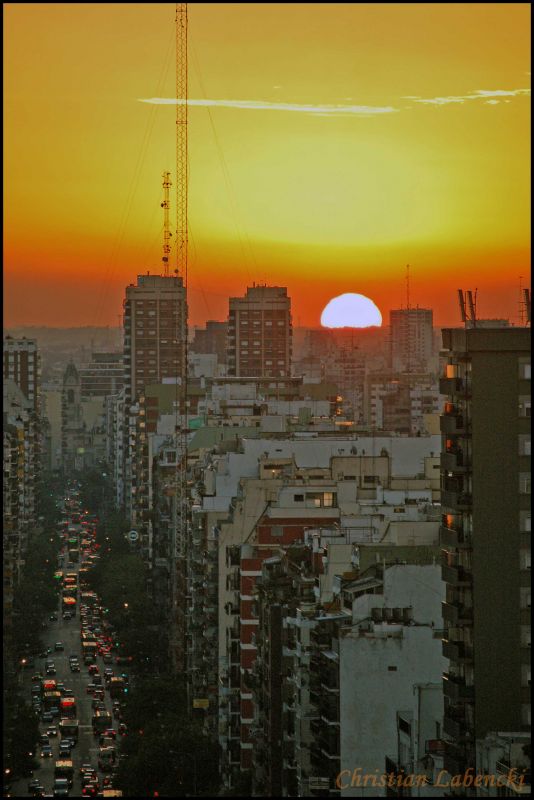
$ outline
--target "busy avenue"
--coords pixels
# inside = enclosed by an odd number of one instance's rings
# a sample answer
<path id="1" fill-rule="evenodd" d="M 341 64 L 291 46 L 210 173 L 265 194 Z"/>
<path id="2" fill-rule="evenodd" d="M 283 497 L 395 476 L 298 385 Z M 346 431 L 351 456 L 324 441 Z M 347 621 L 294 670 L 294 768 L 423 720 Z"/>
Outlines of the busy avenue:
<path id="1" fill-rule="evenodd" d="M 105 620 L 105 611 L 95 593 L 89 590 L 85 577 L 99 559 L 96 541 L 96 520 L 80 508 L 79 494 L 76 485 L 72 485 L 65 500 L 61 525 L 61 549 L 54 578 L 58 589 L 58 608 L 43 625 L 43 651 L 26 665 L 21 677 L 28 702 L 39 719 L 40 736 L 34 754 L 39 765 L 30 777 L 13 784 L 11 791 L 14 796 L 121 796 L 120 792 L 113 789 L 113 779 L 118 760 L 119 739 L 126 734 L 126 727 L 121 720 L 121 707 L 124 695 L 128 690 L 129 678 L 117 662 L 122 660 L 115 653 L 112 630 Z"/>

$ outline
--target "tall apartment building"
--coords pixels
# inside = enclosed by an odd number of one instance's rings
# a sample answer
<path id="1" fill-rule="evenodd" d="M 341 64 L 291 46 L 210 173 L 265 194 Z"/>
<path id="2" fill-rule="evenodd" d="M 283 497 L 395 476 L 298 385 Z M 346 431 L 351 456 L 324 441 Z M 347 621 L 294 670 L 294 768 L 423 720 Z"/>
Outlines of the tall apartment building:
<path id="1" fill-rule="evenodd" d="M 134 402 L 142 392 L 147 384 L 161 383 L 164 378 L 182 377 L 185 369 L 185 349 L 184 345 L 187 328 L 187 311 L 186 294 L 182 278 L 148 274 L 137 276 L 137 285 L 127 286 L 124 304 L 124 380 L 128 402 Z"/>
<path id="2" fill-rule="evenodd" d="M 476 745 L 494 732 L 521 734 L 530 730 L 530 628 L 531 490 L 530 454 L 531 372 L 530 331 L 525 328 L 443 329 L 443 346 L 447 355 L 446 376 L 440 380 L 440 391 L 448 397 L 441 420 L 442 442 L 441 468 L 443 519 L 440 538 L 444 556 L 443 577 L 448 586 L 443 611 L 445 629 L 444 654 L 451 661 L 444 679 L 445 710 L 444 729 L 449 738 L 444 767 L 452 774 L 464 773 L 468 767 L 481 768 L 476 761 Z"/>
<path id="3" fill-rule="evenodd" d="M 10 379 L 18 386 L 25 396 L 32 404 L 35 412 L 39 414 L 40 357 L 36 340 L 27 338 L 15 339 L 8 335 L 4 338 L 3 349 L 3 355 L 4 367 L 3 371 L 4 381 Z"/>
<path id="4" fill-rule="evenodd" d="M 394 310 L 390 310 L 391 360 L 391 367 L 394 371 L 403 372 L 426 372 L 432 370 L 432 361 L 434 353 L 433 340 L 433 310 L 416 307 Z"/>
<path id="5" fill-rule="evenodd" d="M 228 334 L 228 375 L 233 376 L 264 376 L 283 377 L 291 375 L 292 337 L 291 302 L 286 288 L 261 285 L 248 286 L 246 296 L 241 298 L 236 297 L 230 298 L 229 305 Z"/>

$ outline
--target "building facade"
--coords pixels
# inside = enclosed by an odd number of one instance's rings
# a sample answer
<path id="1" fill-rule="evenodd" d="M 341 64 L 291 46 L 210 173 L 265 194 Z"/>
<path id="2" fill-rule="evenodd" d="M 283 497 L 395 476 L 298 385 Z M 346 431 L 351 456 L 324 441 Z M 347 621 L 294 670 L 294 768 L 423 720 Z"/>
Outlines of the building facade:
<path id="1" fill-rule="evenodd" d="M 444 767 L 452 774 L 462 773 L 469 767 L 476 768 L 476 743 L 492 732 L 526 732 L 530 730 L 530 653 L 531 637 L 530 614 L 531 503 L 530 430 L 531 391 L 530 331 L 525 328 L 444 329 L 443 346 L 447 354 L 446 374 L 439 383 L 446 400 L 441 423 L 442 438 L 441 477 L 443 576 L 448 588 L 443 610 L 445 628 L 444 653 L 451 661 L 444 679 L 445 710 L 444 729 L 449 738 Z"/>
<path id="2" fill-rule="evenodd" d="M 291 375 L 292 335 L 291 301 L 287 294 L 287 288 L 256 285 L 247 288 L 246 296 L 240 298 L 236 297 L 230 298 L 229 305 L 228 334 L 228 375 L 233 376 L 262 376 L 285 377 Z"/>
<path id="3" fill-rule="evenodd" d="M 390 310 L 391 357 L 391 367 L 394 371 L 403 372 L 426 372 L 431 371 L 434 352 L 433 341 L 433 313 L 431 309 L 416 308 Z"/>

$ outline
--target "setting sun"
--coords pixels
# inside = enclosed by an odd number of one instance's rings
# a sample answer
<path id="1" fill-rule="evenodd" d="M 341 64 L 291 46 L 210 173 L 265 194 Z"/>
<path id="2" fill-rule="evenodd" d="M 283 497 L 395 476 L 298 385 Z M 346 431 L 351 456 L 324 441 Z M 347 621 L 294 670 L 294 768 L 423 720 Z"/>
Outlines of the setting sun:
<path id="1" fill-rule="evenodd" d="M 363 328 L 382 325 L 382 316 L 380 311 L 373 301 L 364 295 L 353 293 L 346 293 L 332 299 L 323 310 L 321 317 L 321 326 L 331 328 L 341 328 L 345 327 L 358 328 Z"/>

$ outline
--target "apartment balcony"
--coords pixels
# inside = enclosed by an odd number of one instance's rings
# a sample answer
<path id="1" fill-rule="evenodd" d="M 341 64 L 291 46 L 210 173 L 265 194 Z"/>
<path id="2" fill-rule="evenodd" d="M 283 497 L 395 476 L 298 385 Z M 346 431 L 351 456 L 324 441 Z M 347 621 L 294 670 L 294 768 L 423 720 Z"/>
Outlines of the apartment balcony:
<path id="1" fill-rule="evenodd" d="M 473 661 L 473 650 L 462 642 L 454 642 L 443 638 L 442 643 L 442 652 L 444 657 L 456 663 L 463 661 Z"/>
<path id="2" fill-rule="evenodd" d="M 453 627 L 463 624 L 472 624 L 473 618 L 473 611 L 472 607 L 467 607 L 463 605 L 442 602 L 442 616 L 444 621 Z"/>
<path id="3" fill-rule="evenodd" d="M 443 721 L 443 731 L 454 740 L 459 740 L 463 738 L 465 734 L 465 720 L 463 721 L 450 716 L 444 716 Z"/>
<path id="4" fill-rule="evenodd" d="M 467 754 L 463 749 L 456 746 L 453 743 L 447 742 L 444 757 L 444 769 L 452 775 L 463 775 L 466 771 L 468 765 L 467 760 Z"/>
<path id="5" fill-rule="evenodd" d="M 454 489 L 451 485 L 450 489 L 446 487 L 451 484 L 447 484 L 441 492 L 441 502 L 444 507 L 457 511 L 469 511 L 472 507 L 472 496 L 464 492 L 458 488 Z"/>
<path id="6" fill-rule="evenodd" d="M 439 540 L 441 546 L 450 549 L 454 549 L 460 547 L 467 547 L 471 546 L 471 542 L 467 539 L 462 526 L 460 524 L 454 528 L 450 528 L 443 525 L 439 527 Z"/>
<path id="7" fill-rule="evenodd" d="M 441 453 L 441 467 L 442 471 L 462 474 L 471 470 L 471 461 L 461 448 L 456 448 Z"/>
<path id="8" fill-rule="evenodd" d="M 454 586 L 464 586 L 472 583 L 472 572 L 461 566 L 456 567 L 443 564 L 442 565 L 441 575 L 444 582 Z"/>
<path id="9" fill-rule="evenodd" d="M 461 413 L 454 407 L 449 411 L 440 416 L 440 430 L 443 434 L 450 435 L 467 435 L 470 430 L 470 424 L 467 420 L 465 414 Z"/>
<path id="10" fill-rule="evenodd" d="M 453 378 L 442 377 L 439 381 L 439 393 L 446 396 L 453 397 L 458 395 L 464 398 L 471 396 L 471 383 L 469 380 L 457 377 Z"/>
<path id="11" fill-rule="evenodd" d="M 456 703 L 474 700 L 474 686 L 467 686 L 464 679 L 451 676 L 449 673 L 445 673 L 443 677 L 443 687 L 444 695 L 449 698 L 451 703 Z"/>

